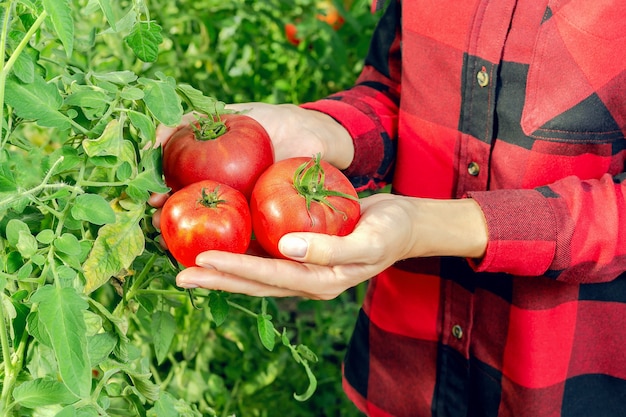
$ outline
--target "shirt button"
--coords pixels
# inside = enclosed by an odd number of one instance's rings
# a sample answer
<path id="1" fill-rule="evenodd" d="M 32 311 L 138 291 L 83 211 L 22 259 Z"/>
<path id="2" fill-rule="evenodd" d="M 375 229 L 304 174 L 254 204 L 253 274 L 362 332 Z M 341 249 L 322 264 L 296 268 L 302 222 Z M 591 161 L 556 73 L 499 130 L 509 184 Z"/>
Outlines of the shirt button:
<path id="1" fill-rule="evenodd" d="M 452 328 L 452 333 L 455 338 L 460 340 L 463 336 L 463 331 L 461 326 L 459 325 L 454 325 Z"/>
<path id="2" fill-rule="evenodd" d="M 473 176 L 477 176 L 478 175 L 480 171 L 480 167 L 478 163 L 474 162 L 472 162 L 468 164 L 468 173 Z"/>
<path id="3" fill-rule="evenodd" d="M 489 83 L 489 76 L 485 67 L 483 66 L 479 72 L 477 74 L 477 81 L 479 86 L 482 87 L 486 87 Z"/>

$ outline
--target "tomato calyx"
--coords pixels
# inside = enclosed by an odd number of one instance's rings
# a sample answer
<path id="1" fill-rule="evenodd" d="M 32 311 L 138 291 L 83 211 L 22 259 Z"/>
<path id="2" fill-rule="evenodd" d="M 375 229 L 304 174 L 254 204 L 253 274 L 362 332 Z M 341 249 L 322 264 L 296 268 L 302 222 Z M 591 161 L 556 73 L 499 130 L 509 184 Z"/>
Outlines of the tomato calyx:
<path id="1" fill-rule="evenodd" d="M 221 119 L 219 115 L 209 115 L 206 117 L 197 118 L 197 126 L 195 123 L 191 125 L 194 131 L 195 136 L 197 140 L 213 140 L 219 137 L 227 132 L 227 128 L 225 124 Z"/>
<path id="2" fill-rule="evenodd" d="M 203 187 L 201 191 L 202 196 L 197 201 L 197 203 L 205 207 L 210 208 L 217 208 L 220 204 L 227 203 L 227 201 L 219 198 L 219 186 L 210 191 L 207 192 L 207 189 Z"/>
<path id="3" fill-rule="evenodd" d="M 334 190 L 330 190 L 325 187 L 325 173 L 320 163 L 321 155 L 318 153 L 315 157 L 299 166 L 294 173 L 293 184 L 297 192 L 305 199 L 307 211 L 310 217 L 310 211 L 311 203 L 314 202 L 325 205 L 334 211 L 342 214 L 345 221 L 347 217 L 346 213 L 337 209 L 327 198 L 333 196 L 345 198 L 357 201 L 357 198 L 349 194 Z"/>

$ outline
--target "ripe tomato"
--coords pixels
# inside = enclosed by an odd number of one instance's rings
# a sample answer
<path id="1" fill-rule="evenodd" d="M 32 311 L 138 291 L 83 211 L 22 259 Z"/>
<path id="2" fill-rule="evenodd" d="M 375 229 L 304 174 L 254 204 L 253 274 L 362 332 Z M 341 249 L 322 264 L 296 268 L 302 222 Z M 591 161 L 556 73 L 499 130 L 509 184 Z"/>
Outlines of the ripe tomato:
<path id="1" fill-rule="evenodd" d="M 198 254 L 207 250 L 221 250 L 244 254 L 248 247 L 251 239 L 251 218 L 247 200 L 242 193 L 227 185 L 210 180 L 204 180 L 185 187 L 176 192 L 168 198 L 162 209 L 160 224 L 162 236 L 171 254 L 182 264 L 187 267 L 195 265 L 195 259 Z"/>
<path id="2" fill-rule="evenodd" d="M 257 179 L 263 171 L 273 163 L 274 157 L 273 147 L 268 134 L 260 124 L 247 115 L 235 113 L 216 116 L 215 120 L 208 117 L 201 118 L 197 123 L 184 127 L 173 134 L 163 149 L 163 171 L 166 184 L 176 191 L 187 185 L 203 180 L 210 179 L 230 186 L 240 191 L 248 198 Z"/>
<path id="3" fill-rule="evenodd" d="M 327 23 L 335 30 L 340 29 L 343 25 L 344 21 L 343 17 L 338 10 L 331 0 L 325 0 L 318 3 L 318 6 L 322 12 L 322 13 L 316 15 L 316 18 Z"/>
<path id="4" fill-rule="evenodd" d="M 278 242 L 284 234 L 298 231 L 322 233 L 341 236 L 349 234 L 354 228 L 360 216 L 360 206 L 355 189 L 342 172 L 325 161 L 321 161 L 319 155 L 313 159 L 304 157 L 292 158 L 276 162 L 261 175 L 254 187 L 250 201 L 253 231 L 260 246 L 274 257 L 285 258 L 278 250 Z"/>
<path id="5" fill-rule="evenodd" d="M 297 28 L 295 24 L 293 23 L 286 23 L 284 26 L 285 35 L 287 39 L 292 45 L 297 46 L 300 44 L 300 40 L 297 36 Z"/>

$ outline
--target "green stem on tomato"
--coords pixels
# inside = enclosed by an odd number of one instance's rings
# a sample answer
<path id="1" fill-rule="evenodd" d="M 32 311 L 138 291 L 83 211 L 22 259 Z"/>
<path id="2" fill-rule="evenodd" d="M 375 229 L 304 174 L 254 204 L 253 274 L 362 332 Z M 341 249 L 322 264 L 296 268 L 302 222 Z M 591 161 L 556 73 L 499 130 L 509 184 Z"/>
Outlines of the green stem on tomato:
<path id="1" fill-rule="evenodd" d="M 327 189 L 325 185 L 325 172 L 321 165 L 321 155 L 318 153 L 314 158 L 304 163 L 297 168 L 294 174 L 293 183 L 295 188 L 301 196 L 305 198 L 306 206 L 307 210 L 310 214 L 311 203 L 314 202 L 325 205 L 334 211 L 343 214 L 345 220 L 347 215 L 336 208 L 332 204 L 327 198 L 333 196 L 345 198 L 357 201 L 357 197 L 341 192 Z"/>
<path id="2" fill-rule="evenodd" d="M 225 123 L 221 119 L 220 115 L 219 114 L 215 115 L 212 115 L 208 117 L 197 117 L 197 127 L 195 123 L 193 123 L 191 125 L 194 131 L 196 139 L 202 141 L 209 140 L 213 140 L 217 138 L 226 133 L 227 129 Z"/>

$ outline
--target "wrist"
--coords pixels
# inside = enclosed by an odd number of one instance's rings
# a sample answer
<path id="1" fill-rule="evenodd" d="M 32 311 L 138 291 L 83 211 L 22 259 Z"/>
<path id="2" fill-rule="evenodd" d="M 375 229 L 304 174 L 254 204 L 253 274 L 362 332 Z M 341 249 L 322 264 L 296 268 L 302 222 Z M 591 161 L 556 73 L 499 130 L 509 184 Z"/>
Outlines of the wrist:
<path id="1" fill-rule="evenodd" d="M 347 130 L 336 120 L 332 117 L 324 113 L 315 110 L 299 108 L 302 113 L 302 117 L 296 119 L 299 124 L 294 131 L 307 131 L 317 136 L 322 148 L 322 158 L 336 167 L 340 169 L 345 169 L 349 167 L 353 160 L 354 156 L 354 147 L 352 138 Z"/>
<path id="2" fill-rule="evenodd" d="M 485 252 L 488 240 L 488 233 L 485 219 L 481 209 L 477 202 L 469 198 L 453 200 L 421 199 L 413 199 L 414 211 L 412 226 L 413 241 L 412 256 L 453 256 L 469 258 L 481 258 Z"/>

